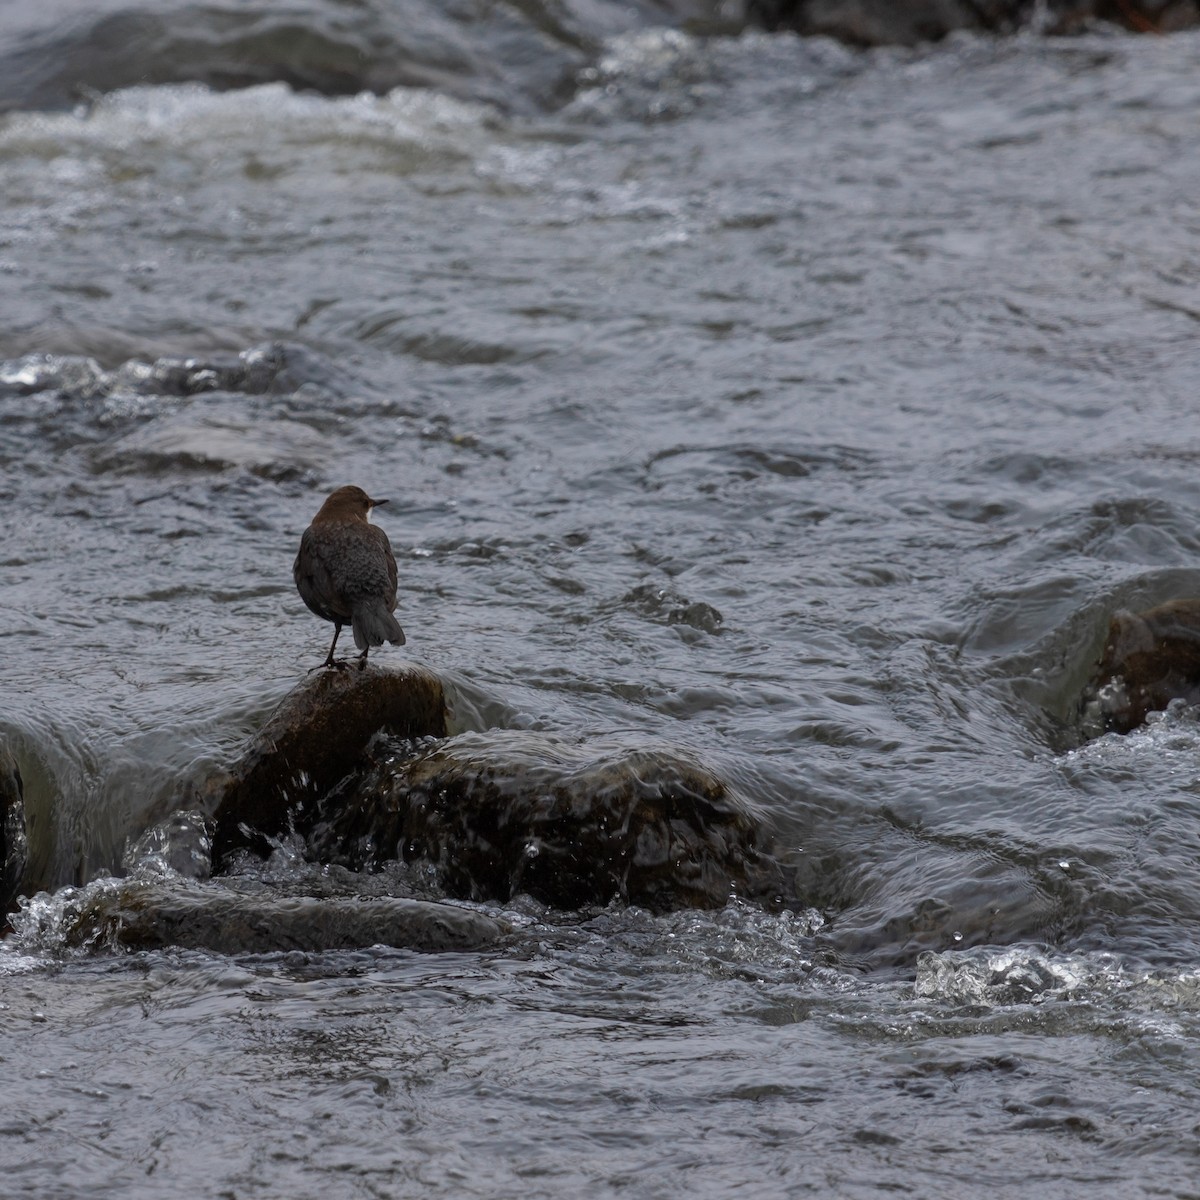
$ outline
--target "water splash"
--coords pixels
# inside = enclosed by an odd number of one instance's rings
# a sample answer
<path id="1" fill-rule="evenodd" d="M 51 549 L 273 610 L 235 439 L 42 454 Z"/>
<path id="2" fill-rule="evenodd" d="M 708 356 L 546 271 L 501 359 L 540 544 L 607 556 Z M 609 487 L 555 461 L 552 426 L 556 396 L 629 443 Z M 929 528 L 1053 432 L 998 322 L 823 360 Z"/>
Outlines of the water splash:
<path id="1" fill-rule="evenodd" d="M 1071 1001 L 1101 1004 L 1117 998 L 1136 1007 L 1200 1010 L 1200 967 L 1180 970 L 1150 970 L 1131 965 L 1112 953 L 1072 954 L 1036 947 L 978 947 L 963 951 L 923 954 L 918 962 L 914 991 L 916 997 L 989 1008 Z"/>

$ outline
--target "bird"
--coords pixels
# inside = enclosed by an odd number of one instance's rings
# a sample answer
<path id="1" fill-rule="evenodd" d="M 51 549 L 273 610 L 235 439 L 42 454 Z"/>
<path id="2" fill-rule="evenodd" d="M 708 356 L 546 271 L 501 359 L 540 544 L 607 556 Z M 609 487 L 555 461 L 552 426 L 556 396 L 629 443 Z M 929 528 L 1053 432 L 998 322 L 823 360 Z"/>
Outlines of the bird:
<path id="1" fill-rule="evenodd" d="M 335 632 L 326 660 L 318 666 L 344 668 L 345 662 L 334 662 L 334 652 L 342 628 L 349 624 L 358 650 L 360 669 L 365 667 L 370 647 L 382 645 L 385 640 L 398 646 L 406 643 L 405 633 L 393 614 L 397 604 L 397 566 L 385 531 L 369 522 L 371 510 L 389 502 L 373 499 L 358 486 L 343 486 L 330 493 L 303 534 L 292 572 L 297 589 L 306 606 L 316 615 L 334 624 Z"/>

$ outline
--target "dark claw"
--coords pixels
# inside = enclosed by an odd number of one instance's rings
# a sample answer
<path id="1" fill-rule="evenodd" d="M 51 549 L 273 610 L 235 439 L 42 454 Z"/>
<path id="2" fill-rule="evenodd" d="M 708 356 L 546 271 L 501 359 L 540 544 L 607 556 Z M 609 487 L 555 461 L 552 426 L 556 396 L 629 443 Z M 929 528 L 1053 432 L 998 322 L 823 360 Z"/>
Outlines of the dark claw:
<path id="1" fill-rule="evenodd" d="M 324 662 L 308 669 L 307 673 L 311 673 L 316 670 L 331 669 L 342 671 L 348 669 L 348 663 L 344 660 L 335 660 L 329 659 Z"/>

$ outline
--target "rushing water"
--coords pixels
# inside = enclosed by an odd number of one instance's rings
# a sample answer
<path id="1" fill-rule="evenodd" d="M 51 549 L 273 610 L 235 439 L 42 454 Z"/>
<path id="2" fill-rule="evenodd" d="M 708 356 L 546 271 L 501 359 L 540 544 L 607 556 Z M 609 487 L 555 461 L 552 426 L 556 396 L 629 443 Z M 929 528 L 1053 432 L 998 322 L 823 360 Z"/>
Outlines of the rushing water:
<path id="1" fill-rule="evenodd" d="M 574 82 L 485 100 L 478 85 L 324 97 L 275 82 L 221 92 L 163 83 L 97 94 L 73 111 L 11 107 L 0 121 L 0 681 L 0 727 L 22 760 L 35 866 L 51 891 L 27 902 L 0 954 L 3 1189 L 11 1197 L 792 1196 L 1196 1195 L 1200 1124 L 1200 724 L 1174 711 L 1126 738 L 1083 739 L 1075 709 L 1113 609 L 1199 593 L 1200 38 L 960 39 L 930 50 L 863 54 L 783 35 L 723 39 L 646 26 L 566 56 Z M 171 873 L 137 836 L 170 809 L 184 782 L 227 760 L 328 644 L 289 578 L 298 537 L 328 489 L 352 481 L 392 501 L 380 514 L 400 561 L 403 653 L 457 678 L 481 725 L 515 725 L 583 739 L 651 739 L 711 764 L 754 800 L 795 860 L 798 892 L 782 911 L 552 913 L 520 900 L 502 914 L 516 932 L 499 950 L 437 955 L 387 950 L 226 957 L 199 950 L 77 952 L 61 945 L 68 915 L 114 872 Z M 283 847 L 253 883 L 304 892 L 329 880 Z"/>

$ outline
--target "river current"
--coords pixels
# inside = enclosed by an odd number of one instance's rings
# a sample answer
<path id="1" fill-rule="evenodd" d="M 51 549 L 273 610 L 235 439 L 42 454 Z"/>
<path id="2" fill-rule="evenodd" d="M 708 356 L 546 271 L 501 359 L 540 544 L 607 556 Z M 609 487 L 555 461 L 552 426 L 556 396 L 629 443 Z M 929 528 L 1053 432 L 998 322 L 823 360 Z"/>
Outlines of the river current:
<path id="1" fill-rule="evenodd" d="M 194 82 L 144 83 L 0 115 L 0 731 L 19 756 L 43 893 L 25 900 L 0 951 L 1 1192 L 10 1197 L 793 1197 L 1196 1196 L 1200 1153 L 1200 726 L 1193 711 L 1169 711 L 1131 735 L 1086 739 L 1076 709 L 1112 611 L 1200 593 L 1200 37 L 954 38 L 934 48 L 862 52 L 789 35 L 710 36 L 640 23 L 561 64 L 569 84 L 427 85 L 327 96 L 270 81 L 218 91 Z M 303 608 L 289 573 L 300 534 L 328 490 L 351 481 L 391 501 L 378 515 L 399 560 L 404 657 L 454 678 L 478 724 L 662 744 L 711 764 L 752 800 L 793 858 L 798 902 L 771 911 L 735 899 L 721 912 L 549 911 L 524 898 L 500 911 L 521 937 L 491 952 L 422 955 L 394 949 L 253 955 L 63 947 L 65 914 L 115 874 L 170 869 L 138 835 L 170 811 L 183 783 L 228 760 L 327 647 L 328 629 Z M 283 845 L 252 882 L 301 889 L 323 875 Z"/>

